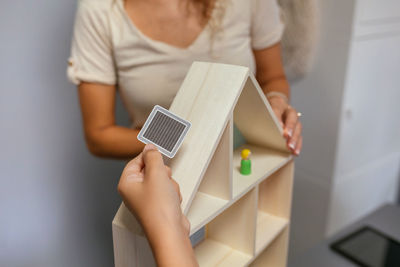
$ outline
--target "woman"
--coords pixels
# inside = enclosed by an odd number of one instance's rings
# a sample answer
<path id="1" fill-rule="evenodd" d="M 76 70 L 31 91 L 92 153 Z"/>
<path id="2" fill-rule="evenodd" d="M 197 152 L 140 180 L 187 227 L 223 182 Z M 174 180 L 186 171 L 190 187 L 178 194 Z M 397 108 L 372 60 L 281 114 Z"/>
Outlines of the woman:
<path id="1" fill-rule="evenodd" d="M 284 127 L 284 134 L 289 148 L 295 155 L 299 154 L 302 146 L 301 127 L 296 110 L 288 104 L 290 90 L 282 66 L 279 41 L 284 27 L 279 18 L 279 10 L 274 0 L 81 0 L 78 9 L 68 73 L 70 79 L 78 85 L 86 140 L 89 150 L 96 156 L 118 158 L 131 158 L 140 152 L 144 145 L 135 138 L 154 104 L 169 107 L 187 71 L 194 60 L 217 62 L 248 66 L 254 73 L 274 111 Z M 132 120 L 132 128 L 126 128 L 115 125 L 114 106 L 117 87 Z"/>

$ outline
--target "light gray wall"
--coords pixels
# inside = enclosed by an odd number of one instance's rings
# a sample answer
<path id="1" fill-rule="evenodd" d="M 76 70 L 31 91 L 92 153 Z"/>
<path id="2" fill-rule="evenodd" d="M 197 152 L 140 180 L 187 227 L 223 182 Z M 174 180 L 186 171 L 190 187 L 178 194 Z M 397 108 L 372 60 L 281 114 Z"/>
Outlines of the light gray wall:
<path id="1" fill-rule="evenodd" d="M 399 20 L 395 19 L 400 17 L 399 1 L 393 0 L 386 1 L 384 6 L 379 0 L 358 1 L 352 0 L 318 0 L 320 8 L 320 35 L 319 46 L 313 71 L 304 79 L 297 83 L 292 84 L 293 105 L 303 113 L 302 117 L 304 142 L 302 154 L 297 160 L 296 165 L 291 226 L 290 259 L 295 266 L 296 255 L 300 254 L 320 241 L 364 216 L 387 202 L 395 202 L 400 165 L 399 118 L 400 109 L 397 103 L 400 97 L 399 82 L 400 54 L 398 48 L 400 44 Z"/>
<path id="2" fill-rule="evenodd" d="M 0 266 L 37 266 L 96 267 L 113 265 L 111 223 L 114 214 L 120 202 L 116 189 L 118 178 L 124 162 L 97 159 L 88 154 L 84 143 L 76 89 L 67 80 L 65 74 L 75 11 L 76 1 L 53 1 L 47 0 L 25 1 L 1 0 L 0 5 L 0 78 L 1 83 L 0 100 L 0 149 Z"/>
<path id="3" fill-rule="evenodd" d="M 395 203 L 397 199 L 397 192 L 398 176 L 400 172 L 400 116 L 400 108 L 398 104 L 400 79 L 398 72 L 400 68 L 400 21 L 400 2 L 396 0 L 387 0 L 383 6 L 380 0 L 371 0 L 367 1 L 357 1 L 352 25 L 352 35 L 341 110 L 338 142 L 327 229 L 327 235 L 331 235 L 341 229 L 387 203 Z"/>
<path id="4" fill-rule="evenodd" d="M 341 106 L 349 48 L 349 41 L 351 37 L 351 26 L 353 14 L 354 1 L 344 0 L 317 0 L 320 11 L 320 30 L 318 44 L 313 69 L 305 78 L 292 84 L 292 105 L 302 112 L 303 134 L 303 148 L 300 156 L 296 160 L 296 167 L 294 184 L 290 244 L 290 259 L 310 248 L 325 237 L 325 233 L 330 199 L 332 178 L 334 169 Z"/>

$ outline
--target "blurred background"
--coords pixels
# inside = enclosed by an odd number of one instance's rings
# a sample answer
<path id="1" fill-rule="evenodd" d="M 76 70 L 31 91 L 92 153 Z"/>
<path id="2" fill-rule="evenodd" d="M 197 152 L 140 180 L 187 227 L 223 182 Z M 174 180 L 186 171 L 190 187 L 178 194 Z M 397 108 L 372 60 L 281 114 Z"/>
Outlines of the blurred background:
<path id="1" fill-rule="evenodd" d="M 86 148 L 83 138 L 77 92 L 75 86 L 68 82 L 65 74 L 77 1 L 22 1 L 2 0 L 0 4 L 0 59 L 0 73 L 2 85 L 0 100 L 1 153 L 0 160 L 0 266 L 113 266 L 111 222 L 120 202 L 116 187 L 124 162 L 98 159 L 90 155 Z M 379 1 L 375 0 L 356 1 L 352 0 L 319 0 L 319 28 L 313 66 L 304 78 L 292 82 L 293 105 L 303 113 L 304 135 L 304 148 L 296 163 L 289 260 L 294 259 L 324 239 L 332 235 L 384 204 L 398 202 L 400 165 L 400 37 L 400 2 L 396 0 Z M 120 103 L 117 104 L 118 124 L 128 125 L 128 118 Z"/>

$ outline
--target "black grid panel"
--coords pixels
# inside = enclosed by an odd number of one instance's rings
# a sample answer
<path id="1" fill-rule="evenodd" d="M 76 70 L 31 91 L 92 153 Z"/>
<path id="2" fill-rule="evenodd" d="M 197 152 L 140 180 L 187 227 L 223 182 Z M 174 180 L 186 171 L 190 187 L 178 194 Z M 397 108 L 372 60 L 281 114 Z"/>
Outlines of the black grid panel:
<path id="1" fill-rule="evenodd" d="M 150 124 L 142 136 L 153 142 L 168 151 L 171 152 L 178 141 L 185 128 L 185 125 L 178 121 L 158 111 L 157 111 L 155 115 Z"/>

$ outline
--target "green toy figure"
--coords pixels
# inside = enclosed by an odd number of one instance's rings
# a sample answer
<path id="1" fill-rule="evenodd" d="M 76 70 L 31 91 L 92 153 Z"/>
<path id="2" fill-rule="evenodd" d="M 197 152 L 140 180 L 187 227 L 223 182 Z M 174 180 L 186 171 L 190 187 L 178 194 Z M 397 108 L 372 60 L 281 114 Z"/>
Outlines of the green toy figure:
<path id="1" fill-rule="evenodd" d="M 241 153 L 242 161 L 241 159 L 240 173 L 243 175 L 250 175 L 251 173 L 251 161 L 249 158 L 251 154 L 251 151 L 248 149 L 243 149 Z"/>

